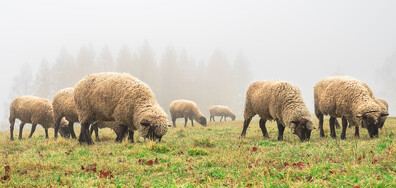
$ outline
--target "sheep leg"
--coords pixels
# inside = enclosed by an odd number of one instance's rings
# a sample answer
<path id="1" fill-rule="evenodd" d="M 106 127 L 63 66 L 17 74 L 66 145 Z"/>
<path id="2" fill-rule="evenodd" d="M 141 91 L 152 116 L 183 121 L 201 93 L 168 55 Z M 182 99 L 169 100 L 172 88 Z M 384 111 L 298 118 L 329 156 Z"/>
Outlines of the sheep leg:
<path id="1" fill-rule="evenodd" d="M 59 130 L 60 124 L 62 117 L 60 117 L 56 119 L 54 129 L 54 140 L 56 140 L 58 136 L 58 132 Z"/>
<path id="2" fill-rule="evenodd" d="M 335 123 L 335 128 L 340 129 L 341 127 L 336 118 Z"/>
<path id="3" fill-rule="evenodd" d="M 318 117 L 319 121 L 319 125 L 320 133 L 320 137 L 324 137 L 325 135 L 324 136 L 323 122 L 323 115 L 321 115 Z"/>
<path id="4" fill-rule="evenodd" d="M 224 120 L 226 123 L 226 116 L 224 116 Z"/>
<path id="5" fill-rule="evenodd" d="M 20 124 L 19 131 L 19 140 L 23 139 L 22 138 L 22 134 L 25 123 L 21 122 Z"/>
<path id="6" fill-rule="evenodd" d="M 90 123 L 88 122 L 83 122 L 81 126 L 81 130 L 80 134 L 79 139 L 80 144 L 85 143 L 87 143 L 89 145 L 94 144 L 92 140 L 91 135 L 89 133 L 89 129 Z"/>
<path id="7" fill-rule="evenodd" d="M 129 139 L 131 143 L 134 143 L 134 131 L 133 130 L 129 130 Z"/>
<path id="8" fill-rule="evenodd" d="M 96 141 L 98 141 L 99 143 L 100 140 L 98 132 L 98 127 L 96 126 L 94 130 L 95 131 L 95 135 Z"/>
<path id="9" fill-rule="evenodd" d="M 15 120 L 15 119 L 11 121 L 10 122 L 10 140 L 14 140 L 13 135 Z"/>
<path id="10" fill-rule="evenodd" d="M 210 123 L 212 120 L 212 116 L 210 114 Z"/>
<path id="11" fill-rule="evenodd" d="M 72 138 L 75 139 L 77 138 L 74 130 L 74 122 L 70 122 L 70 120 L 68 125 L 69 131 L 70 133 Z"/>
<path id="12" fill-rule="evenodd" d="M 355 137 L 360 137 L 359 132 L 359 127 L 357 126 L 355 126 Z"/>
<path id="13" fill-rule="evenodd" d="M 122 142 L 123 139 L 125 134 L 126 133 L 128 129 L 127 126 L 123 125 L 120 125 L 120 131 L 115 131 L 116 135 L 117 133 L 116 142 Z"/>
<path id="14" fill-rule="evenodd" d="M 186 127 L 188 119 L 189 118 L 185 117 L 185 127 Z"/>
<path id="15" fill-rule="evenodd" d="M 341 139 L 344 140 L 345 140 L 346 136 L 346 130 L 348 125 L 346 124 L 348 124 L 346 118 L 344 117 L 342 117 L 342 128 Z"/>
<path id="16" fill-rule="evenodd" d="M 332 138 L 336 138 L 335 126 L 335 122 L 336 118 L 332 117 L 331 116 L 329 121 L 330 125 L 331 135 Z"/>
<path id="17" fill-rule="evenodd" d="M 190 118 L 192 125 L 192 127 L 194 127 L 193 122 L 193 120 L 194 119 Z"/>
<path id="18" fill-rule="evenodd" d="M 222 120 L 223 116 L 221 116 L 220 123 Z"/>
<path id="19" fill-rule="evenodd" d="M 213 120 L 214 123 L 215 121 L 215 116 L 212 116 Z"/>
<path id="20" fill-rule="evenodd" d="M 269 136 L 265 125 L 266 121 L 265 119 L 261 118 L 260 119 L 259 124 L 263 134 L 263 137 L 268 138 L 269 138 Z"/>
<path id="21" fill-rule="evenodd" d="M 32 124 L 31 132 L 28 138 L 31 138 L 33 134 L 35 131 L 37 124 Z"/>
<path id="22" fill-rule="evenodd" d="M 172 123 L 174 128 L 176 128 L 176 122 L 175 124 L 176 118 L 172 117 Z"/>
<path id="23" fill-rule="evenodd" d="M 282 141 L 283 139 L 283 135 L 285 128 L 279 121 L 277 121 L 278 131 L 279 131 L 278 134 L 278 141 Z"/>
<path id="24" fill-rule="evenodd" d="M 241 137 L 245 137 L 246 136 L 246 132 L 251 120 L 252 120 L 252 117 L 248 118 L 244 120 L 244 125 L 241 135 Z"/>
<path id="25" fill-rule="evenodd" d="M 45 129 L 46 139 L 48 139 L 49 138 L 48 133 L 48 129 Z"/>

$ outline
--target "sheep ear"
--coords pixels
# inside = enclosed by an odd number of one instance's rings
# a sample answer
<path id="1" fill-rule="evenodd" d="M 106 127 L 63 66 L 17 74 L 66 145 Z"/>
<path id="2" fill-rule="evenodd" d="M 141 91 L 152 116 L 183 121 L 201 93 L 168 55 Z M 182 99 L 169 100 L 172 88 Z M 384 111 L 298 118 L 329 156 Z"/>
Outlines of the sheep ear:
<path id="1" fill-rule="evenodd" d="M 151 125 L 150 124 L 148 121 L 142 121 L 140 124 L 143 126 L 147 127 Z"/>
<path id="2" fill-rule="evenodd" d="M 381 117 L 386 116 L 390 115 L 387 113 L 381 113 Z"/>

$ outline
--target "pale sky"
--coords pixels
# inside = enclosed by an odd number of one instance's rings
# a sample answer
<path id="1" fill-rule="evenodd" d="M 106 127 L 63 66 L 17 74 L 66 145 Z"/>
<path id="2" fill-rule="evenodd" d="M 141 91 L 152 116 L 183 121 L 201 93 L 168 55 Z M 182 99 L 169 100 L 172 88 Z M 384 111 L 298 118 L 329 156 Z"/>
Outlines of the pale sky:
<path id="1" fill-rule="evenodd" d="M 340 74 L 348 74 L 368 83 L 378 97 L 382 97 L 376 78 L 379 68 L 396 50 L 396 1 L 384 1 L 380 0 L 366 1 L 362 0 L 346 1 L 339 0 L 319 1 L 315 0 L 239 1 L 224 0 L 190 1 L 183 0 L 167 1 L 90 1 L 15 0 L 15 1 L 0 1 L 0 77 L 2 89 L 0 93 L 0 106 L 9 95 L 12 78 L 18 73 L 18 69 L 26 62 L 36 71 L 43 57 L 53 62 L 59 53 L 62 46 L 66 47 L 72 54 L 76 54 L 82 45 L 92 44 L 98 53 L 105 44 L 112 48 L 114 57 L 122 45 L 126 44 L 134 51 L 147 39 L 158 58 L 168 45 L 174 46 L 177 50 L 185 49 L 196 59 L 208 59 L 215 49 L 221 49 L 232 61 L 240 50 L 248 57 L 254 74 L 254 81 L 259 80 L 276 79 L 288 81 L 299 87 L 309 108 L 313 113 L 313 85 L 325 76 Z"/>

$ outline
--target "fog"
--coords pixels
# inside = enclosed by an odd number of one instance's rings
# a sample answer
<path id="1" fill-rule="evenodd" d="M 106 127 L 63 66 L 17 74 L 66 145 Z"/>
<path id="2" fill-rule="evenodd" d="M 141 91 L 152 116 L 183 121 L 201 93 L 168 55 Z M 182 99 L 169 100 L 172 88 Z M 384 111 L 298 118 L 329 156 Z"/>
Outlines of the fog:
<path id="1" fill-rule="evenodd" d="M 196 1 L 105 1 L 21 1 L 0 1 L 0 77 L 2 89 L 0 93 L 0 127 L 8 128 L 8 109 L 10 101 L 15 97 L 21 95 L 35 95 L 52 99 L 54 93 L 59 89 L 72 86 L 85 75 L 93 72 L 106 71 L 128 72 L 148 83 L 166 112 L 170 101 L 179 98 L 195 100 L 204 114 L 208 116 L 208 106 L 215 104 L 227 105 L 241 117 L 243 111 L 244 95 L 249 84 L 255 81 L 274 79 L 289 81 L 299 87 L 309 108 L 313 114 L 313 85 L 325 76 L 336 75 L 350 75 L 369 84 L 377 97 L 383 98 L 389 102 L 391 117 L 396 113 L 396 65 L 396 1 L 309 1 Z"/>

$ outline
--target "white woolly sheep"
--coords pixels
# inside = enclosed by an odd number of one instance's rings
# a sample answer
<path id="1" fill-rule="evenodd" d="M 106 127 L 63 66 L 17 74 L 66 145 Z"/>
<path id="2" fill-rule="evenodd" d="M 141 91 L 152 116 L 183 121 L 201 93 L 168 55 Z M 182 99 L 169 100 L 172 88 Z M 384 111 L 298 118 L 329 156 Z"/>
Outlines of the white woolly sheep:
<path id="1" fill-rule="evenodd" d="M 91 125 L 90 134 L 91 136 L 94 130 L 95 132 L 96 141 L 100 141 L 98 131 L 98 129 L 109 128 L 113 130 L 116 134 L 117 135 L 116 140 L 116 142 L 123 142 L 121 141 L 125 138 L 127 131 L 125 130 L 129 129 L 124 125 L 122 125 L 116 122 L 112 121 L 107 121 L 109 122 L 97 122 Z M 131 141 L 133 138 L 133 131 L 130 139 Z"/>
<path id="2" fill-rule="evenodd" d="M 78 82 L 74 88 L 74 99 L 78 115 L 81 125 L 81 132 L 79 138 L 80 143 L 93 144 L 92 139 L 89 133 L 89 125 L 98 121 L 115 121 L 120 124 L 127 126 L 130 131 L 134 131 L 139 130 L 142 137 L 161 141 L 162 136 L 166 134 L 168 126 L 167 115 L 157 102 L 155 97 L 148 85 L 126 73 L 96 73 L 86 76 Z"/>
<path id="3" fill-rule="evenodd" d="M 53 102 L 52 103 L 54 111 L 55 129 L 54 135 L 54 139 L 57 139 L 57 135 L 59 127 L 60 122 L 62 118 L 66 118 L 68 121 L 68 128 L 72 138 L 76 138 L 76 137 L 73 126 L 75 122 L 79 122 L 77 113 L 74 101 L 74 89 L 72 88 L 66 88 L 58 91 L 53 98 Z"/>
<path id="4" fill-rule="evenodd" d="M 322 138 L 324 136 L 323 127 L 323 115 L 330 115 L 330 122 L 331 136 L 336 139 L 336 134 L 334 124 L 336 118 L 342 118 L 342 127 L 341 139 L 345 139 L 346 130 L 348 121 L 352 125 L 357 126 L 361 126 L 368 129 L 369 134 L 371 138 L 378 137 L 379 120 L 383 117 L 389 115 L 386 113 L 382 113 L 381 107 L 377 102 L 375 97 L 372 91 L 367 84 L 352 77 L 348 76 L 335 76 L 331 77 L 327 77 L 319 81 L 314 87 L 315 113 L 319 120 L 319 126 Z"/>
<path id="5" fill-rule="evenodd" d="M 50 102 L 46 99 L 33 96 L 21 96 L 16 98 L 11 102 L 10 107 L 10 114 L 9 118 L 10 126 L 10 139 L 13 140 L 13 133 L 14 129 L 15 119 L 19 119 L 21 121 L 19 131 L 19 139 L 22 139 L 23 126 L 27 123 L 31 123 L 32 125 L 31 132 L 28 138 L 31 138 L 36 128 L 37 124 L 40 124 L 45 130 L 46 138 L 48 138 L 48 128 L 53 128 L 54 126 L 53 108 Z M 62 135 L 67 135 L 68 129 L 63 126 L 61 129 Z"/>
<path id="6" fill-rule="evenodd" d="M 249 86 L 246 95 L 246 101 L 244 113 L 244 125 L 241 137 L 246 137 L 246 131 L 252 118 L 257 114 L 260 116 L 259 124 L 264 137 L 269 137 L 265 124 L 267 120 L 276 120 L 278 128 L 278 139 L 279 141 L 283 140 L 283 134 L 285 127 L 290 128 L 291 132 L 299 137 L 301 141 L 310 140 L 311 131 L 314 129 L 313 120 L 308 109 L 303 100 L 300 90 L 295 86 L 287 82 L 275 80 L 270 80 L 268 81 L 261 81 L 255 82 Z"/>
<path id="7" fill-rule="evenodd" d="M 185 127 L 186 127 L 188 119 L 190 119 L 193 127 L 193 120 L 197 121 L 199 123 L 203 126 L 207 126 L 207 122 L 206 119 L 199 109 L 195 102 L 187 100 L 176 100 L 170 103 L 169 110 L 171 115 L 173 126 L 174 127 L 176 127 L 176 119 L 179 118 L 185 118 Z"/>
<path id="8" fill-rule="evenodd" d="M 225 122 L 226 120 L 226 118 L 229 117 L 234 121 L 236 117 L 234 113 L 226 106 L 216 105 L 209 107 L 210 117 L 210 121 L 215 121 L 214 117 L 217 116 L 221 116 L 220 123 L 222 119 L 224 117 Z"/>

